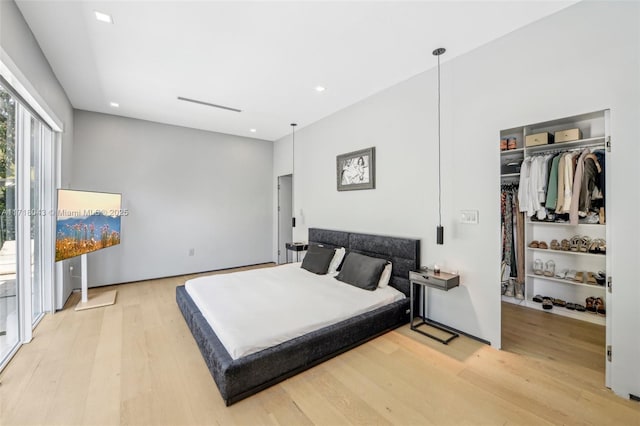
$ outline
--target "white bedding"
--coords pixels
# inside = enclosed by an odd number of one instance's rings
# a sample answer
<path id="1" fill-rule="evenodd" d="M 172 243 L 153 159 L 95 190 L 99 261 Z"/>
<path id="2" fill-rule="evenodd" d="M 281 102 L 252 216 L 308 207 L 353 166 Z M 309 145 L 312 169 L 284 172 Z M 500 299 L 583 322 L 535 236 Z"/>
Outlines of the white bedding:
<path id="1" fill-rule="evenodd" d="M 343 283 L 328 275 L 316 275 L 301 268 L 299 262 L 280 266 L 197 278 L 186 282 L 186 289 L 232 358 L 236 359 L 292 339 L 321 328 L 405 298 L 404 294 L 389 286 L 371 291 L 365 290 Z"/>

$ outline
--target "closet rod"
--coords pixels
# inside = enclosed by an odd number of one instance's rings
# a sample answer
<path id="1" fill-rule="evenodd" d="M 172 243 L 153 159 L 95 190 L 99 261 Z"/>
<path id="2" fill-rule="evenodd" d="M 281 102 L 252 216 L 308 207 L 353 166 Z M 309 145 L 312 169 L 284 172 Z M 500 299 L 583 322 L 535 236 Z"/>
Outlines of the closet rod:
<path id="1" fill-rule="evenodd" d="M 579 147 L 573 148 L 564 148 L 560 146 L 556 148 L 539 151 L 531 152 L 530 155 L 532 156 L 549 154 L 561 152 L 566 152 L 581 151 L 587 148 L 596 148 L 605 149 L 605 145 L 602 143 L 595 143 L 591 144 L 586 144 Z"/>

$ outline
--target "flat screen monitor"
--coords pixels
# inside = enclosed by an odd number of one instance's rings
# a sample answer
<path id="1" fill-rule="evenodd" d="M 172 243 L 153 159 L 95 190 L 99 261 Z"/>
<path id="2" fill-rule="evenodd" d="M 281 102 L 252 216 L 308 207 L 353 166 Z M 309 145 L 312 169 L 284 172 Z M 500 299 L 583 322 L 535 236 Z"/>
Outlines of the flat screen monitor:
<path id="1" fill-rule="evenodd" d="M 83 191 L 79 190 L 59 189 L 57 195 L 56 249 L 56 262 L 120 244 L 121 234 L 121 219 L 122 215 L 121 194 L 113 193 Z"/>

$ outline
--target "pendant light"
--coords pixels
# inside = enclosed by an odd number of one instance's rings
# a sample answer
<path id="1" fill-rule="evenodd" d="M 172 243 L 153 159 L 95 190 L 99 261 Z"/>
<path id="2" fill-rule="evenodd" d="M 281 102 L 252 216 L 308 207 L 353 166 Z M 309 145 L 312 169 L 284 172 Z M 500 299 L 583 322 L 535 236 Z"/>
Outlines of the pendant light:
<path id="1" fill-rule="evenodd" d="M 441 117 L 440 94 L 440 56 L 446 52 L 446 48 L 437 48 L 431 53 L 438 58 L 437 72 L 438 80 L 438 156 L 438 213 L 437 240 L 437 245 L 442 245 L 444 238 L 444 228 L 442 225 L 442 212 L 441 189 Z"/>
<path id="2" fill-rule="evenodd" d="M 290 125 L 292 128 L 292 227 L 296 227 L 295 208 L 294 198 L 295 196 L 295 187 L 294 183 L 295 181 L 295 128 L 297 125 L 297 123 L 291 123 Z"/>

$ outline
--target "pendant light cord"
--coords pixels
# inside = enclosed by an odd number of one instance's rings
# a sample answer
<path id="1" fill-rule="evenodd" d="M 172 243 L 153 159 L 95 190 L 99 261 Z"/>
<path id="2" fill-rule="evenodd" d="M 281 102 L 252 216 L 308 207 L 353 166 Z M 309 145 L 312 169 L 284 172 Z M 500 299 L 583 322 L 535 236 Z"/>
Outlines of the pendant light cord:
<path id="1" fill-rule="evenodd" d="M 441 205 L 442 205 L 441 200 L 441 117 L 440 108 L 441 110 L 440 101 L 440 55 L 437 55 L 438 63 L 438 195 L 439 217 L 439 221 L 438 223 L 440 227 L 442 224 L 441 216 L 442 218 Z"/>
<path id="2" fill-rule="evenodd" d="M 294 201 L 295 193 L 295 127 L 298 125 L 295 123 L 291 123 L 292 131 L 292 189 L 291 199 L 292 203 L 292 226 L 295 227 L 295 205 Z"/>

